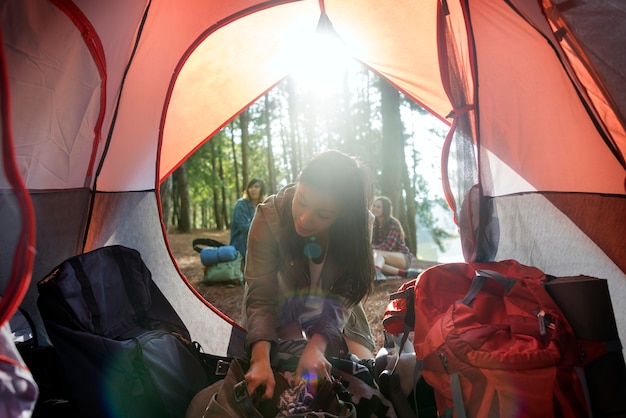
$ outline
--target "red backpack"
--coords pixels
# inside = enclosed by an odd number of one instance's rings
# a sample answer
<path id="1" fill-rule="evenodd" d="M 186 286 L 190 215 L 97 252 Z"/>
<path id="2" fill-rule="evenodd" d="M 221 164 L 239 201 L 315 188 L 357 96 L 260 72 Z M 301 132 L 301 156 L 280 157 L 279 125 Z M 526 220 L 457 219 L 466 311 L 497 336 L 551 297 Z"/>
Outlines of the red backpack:
<path id="1" fill-rule="evenodd" d="M 513 260 L 499 262 L 442 264 L 426 270 L 416 279 L 402 285 L 397 294 L 410 297 L 392 297 L 383 321 L 386 331 L 395 334 L 404 333 L 405 326 L 413 321 L 415 355 L 422 363 L 422 377 L 434 388 L 438 412 L 443 416 L 471 417 L 589 417 L 589 398 L 584 377 L 583 366 L 601 354 L 585 352 L 580 345 L 564 315 L 542 285 L 547 277 L 539 269 L 522 265 Z"/>

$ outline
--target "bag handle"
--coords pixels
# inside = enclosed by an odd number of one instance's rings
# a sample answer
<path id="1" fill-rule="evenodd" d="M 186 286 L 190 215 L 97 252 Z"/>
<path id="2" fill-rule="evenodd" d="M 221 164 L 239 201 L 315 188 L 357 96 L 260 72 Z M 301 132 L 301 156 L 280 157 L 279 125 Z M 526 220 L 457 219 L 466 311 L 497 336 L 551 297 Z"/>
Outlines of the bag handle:
<path id="1" fill-rule="evenodd" d="M 216 240 L 209 238 L 197 238 L 192 241 L 192 245 L 194 250 L 199 253 L 205 248 L 203 247 L 220 247 L 226 245 Z"/>
<path id="2" fill-rule="evenodd" d="M 131 262 L 124 255 L 128 253 L 126 248 L 117 245 L 107 247 L 103 247 L 99 250 L 106 252 L 113 259 L 119 270 L 126 295 L 131 306 L 140 324 L 149 328 L 153 325 L 147 317 L 147 308 L 139 302 L 142 298 L 140 290 L 135 287 L 130 279 L 135 273 L 134 268 L 129 263 Z M 101 336 L 105 335 L 102 323 L 103 318 L 96 294 L 101 295 L 102 289 L 98 287 L 94 288 L 92 284 L 92 279 L 85 271 L 83 267 L 82 260 L 86 253 L 80 255 L 69 258 L 67 261 L 74 271 L 77 280 L 81 288 L 81 294 L 91 316 L 91 321 L 93 328 L 95 334 Z M 150 275 L 149 269 L 141 262 L 141 273 L 145 275 Z M 139 253 L 134 250 L 133 251 L 141 261 Z"/>
<path id="3" fill-rule="evenodd" d="M 135 275 L 134 266 L 131 267 L 130 263 L 124 255 L 126 253 L 125 249 L 119 246 L 112 246 L 111 250 L 113 258 L 118 266 L 123 279 L 124 288 L 137 318 L 141 321 L 147 321 L 147 310 L 145 306 L 139 302 L 143 299 L 140 292 L 129 279 Z M 151 279 L 151 274 L 143 263 L 139 262 L 139 267 L 143 276 L 149 276 Z M 139 259 L 141 259 L 140 255 L 138 254 Z"/>
<path id="4" fill-rule="evenodd" d="M 415 324 L 415 308 L 414 303 L 415 285 L 408 287 L 404 290 L 393 293 L 389 295 L 389 300 L 391 301 L 402 298 L 406 298 L 406 311 L 404 319 L 406 325 L 412 330 Z"/>
<path id="5" fill-rule="evenodd" d="M 91 315 L 91 321 L 96 335 L 102 335 L 101 315 L 91 283 L 81 264 L 80 260 L 76 257 L 73 257 L 68 260 L 74 271 L 81 288 L 81 293 L 84 300 Z"/>
<path id="6" fill-rule="evenodd" d="M 475 275 L 472 281 L 470 288 L 465 296 L 460 302 L 470 307 L 473 301 L 484 285 L 487 279 L 491 279 L 501 284 L 505 288 L 505 293 L 509 293 L 518 280 L 514 278 L 507 278 L 498 272 L 491 270 L 479 270 L 481 269 L 475 271 Z"/>
<path id="7" fill-rule="evenodd" d="M 20 306 L 18 308 L 19 312 L 23 315 L 27 322 L 31 330 L 32 336 L 32 341 L 29 348 L 39 348 L 39 339 L 35 322 L 34 321 L 28 311 Z M 621 346 L 620 349 L 621 351 Z"/>

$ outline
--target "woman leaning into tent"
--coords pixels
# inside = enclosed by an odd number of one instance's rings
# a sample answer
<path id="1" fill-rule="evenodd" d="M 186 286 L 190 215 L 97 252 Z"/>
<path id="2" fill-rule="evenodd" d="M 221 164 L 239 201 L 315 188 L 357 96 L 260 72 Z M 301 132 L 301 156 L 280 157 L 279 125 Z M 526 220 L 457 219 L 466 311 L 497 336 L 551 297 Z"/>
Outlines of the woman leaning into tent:
<path id="1" fill-rule="evenodd" d="M 375 273 L 370 239 L 369 214 L 372 188 L 369 173 L 356 159 L 336 151 L 328 151 L 313 158 L 301 172 L 295 184 L 287 186 L 258 206 L 249 234 L 248 255 L 245 274 L 246 288 L 244 299 L 243 325 L 247 330 L 246 345 L 251 354 L 250 368 L 245 376 L 250 394 L 258 387 L 264 387 L 264 396 L 271 397 L 276 386 L 270 363 L 270 349 L 275 341 L 308 338 L 296 371 L 296 380 L 305 376 L 312 379 L 330 376 L 330 364 L 324 356 L 346 354 L 346 349 L 360 358 L 373 358 L 374 341 L 361 302 L 371 292 Z"/>

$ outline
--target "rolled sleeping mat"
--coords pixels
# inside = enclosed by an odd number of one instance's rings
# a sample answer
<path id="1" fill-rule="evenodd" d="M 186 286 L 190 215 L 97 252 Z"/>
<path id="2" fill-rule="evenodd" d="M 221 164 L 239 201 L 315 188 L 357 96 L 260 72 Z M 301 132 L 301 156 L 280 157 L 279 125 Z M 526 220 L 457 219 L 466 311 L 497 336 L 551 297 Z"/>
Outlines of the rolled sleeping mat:
<path id="1" fill-rule="evenodd" d="M 237 251 L 235 247 L 230 245 L 226 245 L 219 247 L 207 247 L 201 250 L 200 255 L 201 263 L 205 266 L 211 266 L 217 264 L 221 262 L 227 262 L 235 260 L 237 257 Z"/>

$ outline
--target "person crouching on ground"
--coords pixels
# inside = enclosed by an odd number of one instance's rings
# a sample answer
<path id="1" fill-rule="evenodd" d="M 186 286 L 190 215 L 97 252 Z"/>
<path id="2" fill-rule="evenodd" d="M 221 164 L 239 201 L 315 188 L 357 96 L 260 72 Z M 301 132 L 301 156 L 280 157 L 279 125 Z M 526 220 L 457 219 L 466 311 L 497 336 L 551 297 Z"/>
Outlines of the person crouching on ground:
<path id="1" fill-rule="evenodd" d="M 345 349 L 360 358 L 372 358 L 375 347 L 370 328 L 361 303 L 372 291 L 375 272 L 370 237 L 369 208 L 371 204 L 372 185 L 369 172 L 357 159 L 336 151 L 327 151 L 313 158 L 300 173 L 295 184 L 287 186 L 258 206 L 249 232 L 247 261 L 244 275 L 246 283 L 242 324 L 247 329 L 246 346 L 250 351 L 250 366 L 245 376 L 249 392 L 253 393 L 257 387 L 264 387 L 264 397 L 272 398 L 275 382 L 270 362 L 271 344 L 279 339 L 302 339 L 304 335 L 308 340 L 296 369 L 296 380 L 305 376 L 312 379 L 330 377 L 331 366 L 325 355 L 346 355 Z"/>

